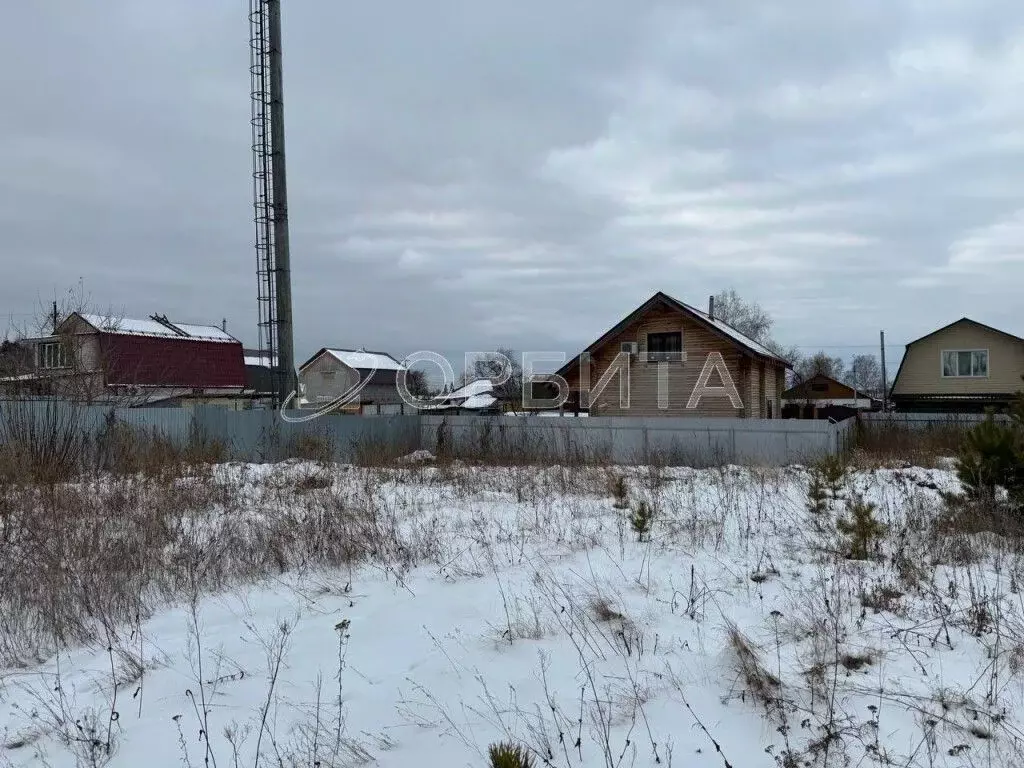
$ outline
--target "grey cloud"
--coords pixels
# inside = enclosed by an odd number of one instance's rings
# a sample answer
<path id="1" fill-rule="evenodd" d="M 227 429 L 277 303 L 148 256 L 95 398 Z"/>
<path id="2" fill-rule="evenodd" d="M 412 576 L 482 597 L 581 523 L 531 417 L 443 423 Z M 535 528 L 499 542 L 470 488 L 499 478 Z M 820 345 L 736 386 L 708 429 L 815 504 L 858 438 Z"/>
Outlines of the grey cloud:
<path id="1" fill-rule="evenodd" d="M 1018 333 L 1021 233 L 1024 106 L 1020 106 L 1024 10 L 1008 0 L 751 4 L 707 1 L 683 6 L 616 0 L 475 4 L 402 0 L 355 4 L 310 0 L 285 7 L 285 65 L 295 310 L 299 357 L 325 344 L 367 345 L 402 353 L 429 347 L 448 353 L 506 345 L 573 352 L 657 289 L 695 303 L 729 284 L 774 312 L 780 341 L 805 345 L 872 345 L 880 327 L 902 342 L 967 313 Z M 43 298 L 83 278 L 98 303 L 142 315 L 157 310 L 198 320 L 227 319 L 248 341 L 255 340 L 255 282 L 251 224 L 247 29 L 244 4 L 109 2 L 102 16 L 75 2 L 19 5 L 0 37 L 20 79 L 4 88 L 5 116 L 0 145 L 0 225 L 4 226 L 8 273 L 0 288 L 0 312 L 23 317 Z"/>

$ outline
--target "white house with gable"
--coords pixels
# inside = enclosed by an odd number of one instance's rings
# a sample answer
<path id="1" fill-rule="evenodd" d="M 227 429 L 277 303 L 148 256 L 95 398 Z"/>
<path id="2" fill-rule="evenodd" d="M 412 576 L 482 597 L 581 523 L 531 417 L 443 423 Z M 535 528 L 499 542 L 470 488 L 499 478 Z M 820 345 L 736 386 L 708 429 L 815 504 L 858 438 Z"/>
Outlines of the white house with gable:
<path id="1" fill-rule="evenodd" d="M 358 397 L 338 408 L 338 412 L 363 415 L 392 415 L 413 412 L 400 396 L 397 385 L 397 374 L 406 368 L 388 353 L 358 349 L 322 348 L 298 368 L 299 408 L 315 410 L 327 406 L 366 380 L 366 385 L 360 390 Z"/>

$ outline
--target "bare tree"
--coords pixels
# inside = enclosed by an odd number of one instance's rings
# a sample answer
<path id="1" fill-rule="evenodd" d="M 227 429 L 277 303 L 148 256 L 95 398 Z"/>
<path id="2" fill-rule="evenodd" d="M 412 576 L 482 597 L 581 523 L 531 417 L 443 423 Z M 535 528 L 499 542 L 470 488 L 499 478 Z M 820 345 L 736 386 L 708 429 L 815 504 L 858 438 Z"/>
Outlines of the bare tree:
<path id="1" fill-rule="evenodd" d="M 425 371 L 418 369 L 408 369 L 406 377 L 406 384 L 410 394 L 417 398 L 424 398 L 434 394 L 428 378 Z"/>
<path id="2" fill-rule="evenodd" d="M 754 340 L 763 343 L 770 340 L 774 321 L 766 311 L 756 302 L 743 300 L 733 288 L 719 292 L 714 297 L 714 305 L 715 317 L 723 321 L 735 329 Z"/>
<path id="3" fill-rule="evenodd" d="M 498 347 L 494 353 L 489 353 L 479 356 L 472 361 L 463 377 L 464 383 L 479 379 L 487 379 L 495 383 L 494 394 L 498 399 L 508 402 L 515 401 L 521 397 L 523 378 L 522 360 L 519 352 L 506 347 Z M 507 379 L 499 384 L 502 379 Z"/>
<path id="4" fill-rule="evenodd" d="M 772 337 L 774 321 L 768 313 L 757 302 L 744 300 L 733 287 L 714 295 L 715 317 L 757 342 L 765 346 L 778 356 L 796 367 L 800 359 L 798 347 L 785 347 Z"/>
<path id="5" fill-rule="evenodd" d="M 876 396 L 880 396 L 883 388 L 882 379 L 882 369 L 877 357 L 871 353 L 854 356 L 848 372 L 848 383 L 857 390 Z"/>
<path id="6" fill-rule="evenodd" d="M 817 375 L 824 375 L 842 382 L 845 375 L 845 363 L 841 357 L 832 357 L 822 350 L 809 357 L 801 359 L 796 366 L 796 376 L 798 381 L 805 381 Z"/>

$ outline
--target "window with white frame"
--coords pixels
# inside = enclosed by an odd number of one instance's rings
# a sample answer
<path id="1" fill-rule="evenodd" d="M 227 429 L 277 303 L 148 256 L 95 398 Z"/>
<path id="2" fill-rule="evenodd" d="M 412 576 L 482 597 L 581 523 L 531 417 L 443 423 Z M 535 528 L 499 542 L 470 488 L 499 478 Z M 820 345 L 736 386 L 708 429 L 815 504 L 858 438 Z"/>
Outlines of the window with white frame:
<path id="1" fill-rule="evenodd" d="M 646 358 L 649 362 L 682 361 L 682 331 L 660 333 L 651 333 L 647 334 Z"/>
<path id="2" fill-rule="evenodd" d="M 943 350 L 941 354 L 942 376 L 946 378 L 986 378 L 989 374 L 989 350 Z"/>
<path id="3" fill-rule="evenodd" d="M 47 370 L 60 369 L 69 367 L 68 360 L 67 350 L 64 344 L 58 341 L 40 343 L 37 347 L 37 364 L 38 368 Z"/>

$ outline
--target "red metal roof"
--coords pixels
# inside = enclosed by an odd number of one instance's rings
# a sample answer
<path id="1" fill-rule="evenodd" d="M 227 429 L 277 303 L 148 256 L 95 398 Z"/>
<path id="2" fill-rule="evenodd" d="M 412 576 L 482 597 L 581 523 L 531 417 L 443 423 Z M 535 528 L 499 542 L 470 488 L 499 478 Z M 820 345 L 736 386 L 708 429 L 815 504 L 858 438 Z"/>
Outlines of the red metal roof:
<path id="1" fill-rule="evenodd" d="M 101 357 L 107 384 L 122 385 L 190 387 L 198 389 L 217 388 L 244 388 L 246 379 L 242 342 L 237 343 L 189 338 L 175 338 L 127 334 L 123 333 L 99 333 Z"/>

